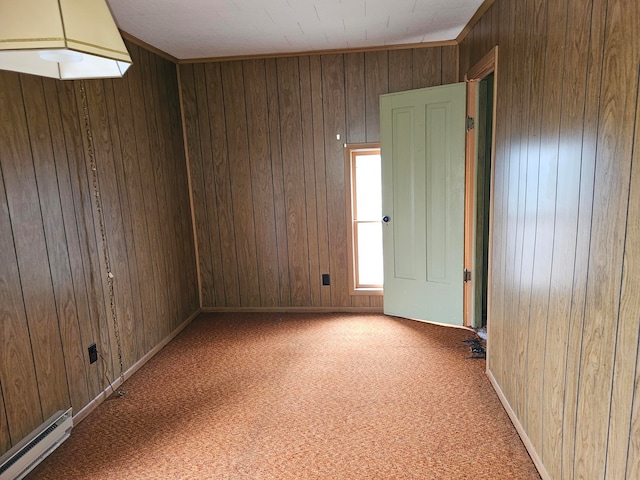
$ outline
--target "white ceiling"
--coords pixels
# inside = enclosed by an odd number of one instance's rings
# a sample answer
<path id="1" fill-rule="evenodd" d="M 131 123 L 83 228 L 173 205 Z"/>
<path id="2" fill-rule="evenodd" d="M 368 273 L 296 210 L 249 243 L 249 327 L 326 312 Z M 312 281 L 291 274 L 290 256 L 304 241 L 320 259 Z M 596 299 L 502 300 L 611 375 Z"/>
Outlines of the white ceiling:
<path id="1" fill-rule="evenodd" d="M 451 40 L 455 39 L 482 3 L 482 0 L 108 0 L 118 26 L 127 33 L 179 59 L 189 59 L 315 51 L 352 49 Z"/>

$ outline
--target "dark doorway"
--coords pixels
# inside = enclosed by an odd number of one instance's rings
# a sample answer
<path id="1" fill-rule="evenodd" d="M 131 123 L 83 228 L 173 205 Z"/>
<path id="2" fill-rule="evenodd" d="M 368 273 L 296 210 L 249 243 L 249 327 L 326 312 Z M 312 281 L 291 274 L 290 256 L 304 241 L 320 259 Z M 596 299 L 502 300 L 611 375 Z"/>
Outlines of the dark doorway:
<path id="1" fill-rule="evenodd" d="M 475 264 L 476 277 L 474 297 L 474 312 L 475 324 L 486 328 L 487 322 L 488 253 L 489 241 L 489 227 L 491 180 L 491 161 L 493 114 L 494 74 L 490 74 L 480 81 L 478 85 L 477 139 L 476 188 L 476 205 Z"/>

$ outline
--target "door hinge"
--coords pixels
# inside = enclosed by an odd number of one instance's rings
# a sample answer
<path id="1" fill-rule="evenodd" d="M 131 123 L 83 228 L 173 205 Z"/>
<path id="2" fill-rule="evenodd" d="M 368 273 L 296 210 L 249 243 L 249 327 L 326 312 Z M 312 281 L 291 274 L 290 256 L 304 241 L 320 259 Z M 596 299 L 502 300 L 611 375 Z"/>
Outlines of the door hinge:
<path id="1" fill-rule="evenodd" d="M 465 124 L 467 132 L 473 130 L 475 127 L 475 119 L 472 117 L 467 115 Z"/>
<path id="2" fill-rule="evenodd" d="M 472 277 L 471 276 L 471 271 L 467 269 L 464 269 L 463 274 L 463 279 L 464 283 L 471 281 Z"/>

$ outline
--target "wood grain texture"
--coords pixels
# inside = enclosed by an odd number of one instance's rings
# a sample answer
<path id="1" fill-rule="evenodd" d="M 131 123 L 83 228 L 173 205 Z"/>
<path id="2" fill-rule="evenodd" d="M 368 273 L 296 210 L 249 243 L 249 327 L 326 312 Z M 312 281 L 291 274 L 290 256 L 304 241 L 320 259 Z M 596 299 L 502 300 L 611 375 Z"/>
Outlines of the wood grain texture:
<path id="1" fill-rule="evenodd" d="M 631 420 L 629 427 L 626 467 L 626 474 L 628 478 L 636 478 L 640 476 L 640 404 L 638 400 L 640 393 L 640 352 L 637 347 L 635 354 L 636 359 L 634 384 Z M 633 275 L 626 262 L 633 262 L 633 267 L 638 260 L 637 252 L 639 239 L 638 223 L 634 222 L 629 227 L 627 234 L 627 243 L 633 246 L 633 252 L 625 251 L 625 269 L 626 275 L 623 281 L 623 315 L 627 315 L 627 305 L 633 305 L 635 298 L 631 297 L 630 287 L 634 288 L 638 280 L 637 275 Z M 640 149 L 634 149 L 632 173 L 629 217 L 640 214 L 637 210 L 640 205 L 640 162 Z M 635 139 L 640 138 L 640 97 L 638 98 L 636 112 L 636 128 Z M 615 469 L 621 469 L 620 460 L 615 465 Z"/>
<path id="2" fill-rule="evenodd" d="M 251 165 L 252 181 L 252 194 L 257 243 L 257 249 L 258 275 L 260 287 L 260 305 L 275 306 L 279 301 L 278 264 L 273 260 L 277 258 L 276 228 L 273 220 L 275 212 L 273 189 L 273 179 L 270 158 L 268 112 L 264 60 L 244 61 L 243 66 L 246 91 L 247 128 L 249 132 L 253 132 L 252 138 L 249 142 L 249 156 Z"/>
<path id="3" fill-rule="evenodd" d="M 365 86 L 366 126 L 366 142 L 375 142 L 380 140 L 380 118 L 379 99 L 380 95 L 388 93 L 389 63 L 388 57 L 389 52 L 383 51 L 381 52 L 371 52 L 365 53 Z"/>
<path id="4" fill-rule="evenodd" d="M 413 78 L 413 89 L 442 85 L 442 73 L 443 69 L 442 60 L 442 48 L 430 48 L 428 49 L 416 49 L 412 50 L 413 56 L 413 66 L 412 70 Z"/>
<path id="5" fill-rule="evenodd" d="M 178 94 L 175 66 L 131 45 L 135 63 L 123 80 L 65 82 L 0 72 L 0 317 L 0 381 L 2 408 L 0 419 L 0 454 L 16 443 L 57 410 L 73 406 L 76 413 L 97 397 L 115 378 L 119 370 L 98 213 L 96 207 L 90 158 L 95 155 L 107 245 L 114 279 L 114 300 L 120 331 L 124 369 L 138 361 L 183 320 L 198 308 L 195 256 L 189 216 L 186 168 L 180 131 Z M 94 341 L 98 344 L 99 362 L 89 365 L 86 348 Z"/>
<path id="6" fill-rule="evenodd" d="M 87 312 L 81 295 L 78 303 L 74 286 L 71 255 L 74 250 L 74 235 L 75 223 L 70 217 L 73 213 L 69 189 L 63 189 L 68 176 L 67 153 L 62 129 L 49 129 L 49 124 L 60 125 L 61 121 L 59 103 L 55 84 L 51 82 L 43 82 L 44 99 L 37 94 L 33 96 L 46 105 L 46 123 L 44 135 L 50 134 L 51 152 L 34 163 L 37 177 L 47 241 L 47 246 L 60 329 L 61 338 L 68 380 L 68 388 L 72 407 L 77 408 L 86 404 L 91 398 L 88 389 L 86 362 L 79 320 L 78 311 Z M 71 231 L 71 235 L 67 235 L 67 225 Z"/>
<path id="7" fill-rule="evenodd" d="M 317 194 L 316 190 L 313 122 L 312 91 L 310 57 L 299 57 L 299 64 L 301 109 L 302 137 L 303 143 L 304 179 L 308 248 L 309 266 L 310 303 L 318 306 L 321 302 L 321 276 L 318 252 Z"/>
<path id="8" fill-rule="evenodd" d="M 601 98 L 603 121 L 599 130 L 599 153 L 608 158 L 615 158 L 620 182 L 615 193 L 620 195 L 619 206 L 622 211 L 620 233 L 624 237 L 622 279 L 616 271 L 614 304 L 618 311 L 617 319 L 610 319 L 612 328 L 610 332 L 614 357 L 608 425 L 608 438 L 605 465 L 605 479 L 623 478 L 627 473 L 630 427 L 634 397 L 635 368 L 639 342 L 640 302 L 637 295 L 640 277 L 635 267 L 640 247 L 640 238 L 637 234 L 638 216 L 638 201 L 629 190 L 637 185 L 638 175 L 635 171 L 640 165 L 633 163 L 640 141 L 637 129 L 640 88 L 640 5 L 636 2 L 609 0 L 607 10 L 606 30 Z"/>
<path id="9" fill-rule="evenodd" d="M 65 375 L 63 351 L 59 331 L 55 300 L 46 242 L 44 221 L 42 213 L 34 163 L 40 160 L 44 150 L 51 147 L 33 124 L 29 125 L 26 110 L 30 107 L 27 93 L 25 109 L 10 108 L 19 155 L 3 157 L 2 162 L 7 200 L 14 238 L 15 249 L 23 290 L 23 297 L 31 341 L 39 345 L 40 349 L 34 349 L 33 353 L 40 394 L 43 418 L 47 418 L 60 409 L 69 405 L 69 398 Z M 46 112 L 42 121 L 47 123 Z M 34 143 L 38 145 L 39 149 L 34 149 Z M 22 77 L 21 82 L 27 79 Z"/>
<path id="10" fill-rule="evenodd" d="M 305 180 L 301 110 L 301 100 L 299 66 L 299 58 L 283 58 L 277 60 L 278 90 L 280 121 L 281 149 L 282 153 L 285 209 L 288 252 L 287 252 L 291 300 L 291 306 L 301 306 L 308 305 L 310 301 L 309 257 L 307 228 Z"/>
<path id="11" fill-rule="evenodd" d="M 364 53 L 351 53 L 344 56 L 345 71 L 346 107 L 346 143 L 361 143 L 366 142 L 366 103 Z"/>
<path id="12" fill-rule="evenodd" d="M 258 278 L 254 273 L 257 269 L 256 244 L 253 207 L 252 202 L 251 168 L 248 156 L 248 142 L 246 120 L 246 110 L 244 96 L 244 82 L 242 74 L 242 65 L 239 61 L 221 65 L 225 119 L 227 128 L 228 160 L 231 183 L 231 190 L 233 218 L 233 223 L 235 230 L 235 242 L 237 251 L 238 279 L 241 286 L 240 293 L 240 301 L 250 305 L 259 305 L 260 300 Z"/>
<path id="13" fill-rule="evenodd" d="M 93 222 L 93 199 L 86 172 L 85 157 L 83 142 L 78 140 L 85 136 L 81 128 L 80 111 L 77 107 L 76 94 L 76 85 L 66 82 L 56 84 L 59 104 L 66 106 L 61 109 L 61 128 L 64 134 L 69 184 L 69 190 L 74 204 L 65 204 L 64 213 L 73 217 L 70 221 L 75 220 L 75 230 L 72 225 L 67 231 L 67 241 L 70 246 L 70 258 L 73 262 L 74 282 L 76 289 L 76 300 L 78 307 L 78 318 L 84 347 L 98 339 L 98 323 L 107 314 L 100 280 L 98 276 L 98 258 L 96 236 L 91 226 Z M 103 356 L 103 361 L 87 366 L 88 358 L 84 358 L 90 398 L 95 398 L 102 390 L 101 386 L 103 381 L 100 372 L 109 357 Z M 61 174 L 64 169 L 62 165 L 58 172 L 58 181 L 62 182 L 65 176 Z M 72 247 L 77 241 L 77 249 Z M 86 309 L 82 308 L 86 301 Z M 63 184 L 59 187 L 63 190 Z M 73 255 L 74 252 L 80 256 Z"/>
<path id="14" fill-rule="evenodd" d="M 547 350 L 560 358 L 565 357 L 570 344 L 580 344 L 567 338 L 571 328 L 573 278 L 576 259 L 576 243 L 578 235 L 578 226 L 580 187 L 580 176 L 575 174 L 575 165 L 581 164 L 580 151 L 573 147 L 581 141 L 586 89 L 586 50 L 582 46 L 587 42 L 590 23 L 588 19 L 589 10 L 578 2 L 567 2 L 567 8 L 572 14 L 566 18 L 568 28 L 565 55 L 562 94 L 563 107 L 560 128 L 557 183 L 557 203 L 567 207 L 555 211 L 554 246 L 546 338 Z M 567 360 L 558 362 L 545 360 L 544 371 L 543 426 L 546 433 L 542 453 L 547 470 L 552 477 L 562 478 L 563 434 L 564 411 L 569 402 L 564 394 L 570 390 L 563 384 L 567 373 Z"/>
<path id="15" fill-rule="evenodd" d="M 185 127 L 193 136 L 199 140 L 201 135 L 206 138 L 201 141 L 191 142 L 188 146 L 187 151 L 191 176 L 191 194 L 195 205 L 201 205 L 199 209 L 194 209 L 194 220 L 196 231 L 200 281 L 202 293 L 202 302 L 208 304 L 217 304 L 220 292 L 224 303 L 224 290 L 221 283 L 214 282 L 212 269 L 216 263 L 211 251 L 213 244 L 219 242 L 219 235 L 208 232 L 218 224 L 210 225 L 208 219 L 208 205 L 205 199 L 205 184 L 215 189 L 215 183 L 207 182 L 211 177 L 203 172 L 202 159 L 211 158 L 211 142 L 207 140 L 210 131 L 208 116 L 197 109 L 198 99 L 205 105 L 207 100 L 205 93 L 201 93 L 204 74 L 200 71 L 198 87 L 196 84 L 194 71 L 202 69 L 195 65 L 181 65 L 180 70 L 180 77 L 182 88 L 182 101 L 185 109 L 191 109 L 197 112 L 198 120 L 194 122 L 194 116 L 185 116 Z M 222 268 L 216 268 L 218 272 L 222 273 Z M 207 163 L 213 166 L 213 161 Z"/>
<path id="16" fill-rule="evenodd" d="M 115 235 L 107 237 L 106 243 L 110 256 L 110 269 L 107 265 L 103 255 L 100 255 L 101 267 L 105 297 L 109 298 L 110 293 L 107 287 L 106 277 L 110 271 L 114 276 L 114 289 L 120 300 L 115 306 L 121 328 L 122 356 L 123 368 L 125 369 L 132 365 L 135 354 L 135 333 L 133 329 L 133 301 L 131 295 L 131 286 L 122 210 L 122 200 L 119 194 L 115 169 L 114 158 L 120 154 L 116 149 L 117 145 L 114 143 L 107 111 L 105 91 L 103 82 L 86 83 L 87 100 L 90 104 L 91 127 L 96 130 L 93 136 L 93 146 L 96 164 L 100 166 L 98 177 L 100 197 L 112 201 L 103 201 L 104 227 Z M 112 308 L 108 308 L 107 320 L 100 330 L 109 333 L 109 345 L 113 347 L 112 356 L 114 367 L 114 375 L 120 375 L 120 362 L 115 341 L 115 328 L 110 314 Z M 94 216 L 94 222 L 99 238 L 99 246 L 102 247 L 99 216 Z"/>
<path id="17" fill-rule="evenodd" d="M 220 256 L 224 296 L 225 302 L 232 305 L 240 305 L 240 287 L 238 279 L 238 265 L 235 260 L 236 244 L 235 230 L 233 220 L 233 204 L 229 168 L 228 145 L 225 118 L 225 108 L 223 96 L 223 84 L 219 65 L 205 65 L 204 70 L 206 78 L 206 96 L 208 103 L 208 110 L 199 102 L 198 104 L 200 115 L 209 116 L 212 147 L 213 163 L 212 169 L 204 159 L 202 167 L 206 173 L 205 180 L 206 204 L 208 209 L 208 223 L 214 231 L 211 240 L 217 260 L 218 249 L 216 247 L 215 233 L 218 228 Z M 218 275 L 219 268 L 214 262 L 213 267 L 214 275 Z M 230 252 L 234 255 L 223 255 L 223 252 Z M 216 299 L 220 302 L 220 295 L 216 295 Z"/>
<path id="18" fill-rule="evenodd" d="M 277 69 L 275 60 L 266 60 L 266 81 L 268 97 L 268 108 L 271 151 L 271 159 L 274 189 L 275 215 L 274 220 L 276 225 L 280 295 L 280 305 L 290 306 L 291 302 L 291 293 L 288 256 L 288 242 L 286 224 L 284 183 L 282 149 L 281 140 Z"/>
<path id="19" fill-rule="evenodd" d="M 373 296 L 350 297 L 347 279 L 346 223 L 345 212 L 344 144 L 379 140 L 379 95 L 386 92 L 440 84 L 446 79 L 455 80 L 457 73 L 457 46 L 339 54 L 323 56 L 300 56 L 188 65 L 179 65 L 195 213 L 204 307 L 380 307 L 383 299 Z M 254 228 L 255 247 L 246 249 L 239 240 L 247 228 Z M 321 286 L 321 276 L 325 272 L 331 274 L 331 286 Z M 256 279 L 259 286 L 259 297 L 249 301 L 247 294 L 256 290 Z M 241 264 L 248 270 L 239 276 Z M 218 286 L 223 281 L 225 296 Z"/>
<path id="20" fill-rule="evenodd" d="M 0 383 L 0 451 L 6 451 L 10 449 L 10 438 L 8 426 L 5 409 L 3 393 L 2 392 L 2 386 Z"/>
<path id="21" fill-rule="evenodd" d="M 459 76 L 459 48 L 456 46 L 443 46 L 441 49 L 441 66 L 442 70 L 441 77 L 441 84 L 445 85 L 446 84 L 457 83 Z"/>
<path id="22" fill-rule="evenodd" d="M 413 50 L 395 50 L 389 52 L 389 65 L 388 69 L 389 73 L 389 92 L 397 92 L 409 90 L 413 88 Z M 457 49 L 453 48 L 454 52 Z"/>
<path id="23" fill-rule="evenodd" d="M 640 301 L 630 291 L 636 291 L 635 252 L 638 247 L 636 182 L 638 87 L 640 64 L 638 33 L 640 17 L 637 2 L 626 0 L 529 0 L 517 3 L 497 0 L 476 24 L 460 46 L 460 76 L 483 57 L 496 41 L 500 47 L 493 224 L 492 295 L 489 316 L 489 368 L 520 422 L 536 455 L 540 457 L 550 478 L 634 478 L 638 477 L 637 428 L 637 378 Z"/>
<path id="24" fill-rule="evenodd" d="M 13 234 L 5 187 L 5 179 L 0 168 L 0 235 L 0 324 L 2 335 L 1 339 L 2 345 L 0 367 L 0 378 L 3 394 L 3 409 L 6 415 L 5 422 L 7 426 L 8 447 L 17 442 L 43 421 L 42 407 L 40 403 L 36 373 L 20 281 L 20 276 L 16 254 L 13 244 Z M 8 114 L 9 110 L 11 90 L 8 85 L 17 86 L 17 75 L 2 72 L 2 83 L 4 88 L 0 89 L 0 132 L 3 138 L 10 138 L 11 119 Z M 0 143 L 0 158 L 17 154 L 13 142 L 4 142 Z"/>
<path id="25" fill-rule="evenodd" d="M 316 188 L 316 204 L 318 228 L 317 232 L 318 236 L 318 260 L 321 273 L 325 273 L 330 271 L 329 259 L 330 257 L 328 241 L 328 224 L 329 220 L 327 209 L 326 171 L 324 157 L 323 93 L 322 88 L 322 81 L 321 58 L 313 55 L 310 59 L 311 90 L 314 154 L 314 161 Z M 321 286 L 321 300 L 320 305 L 325 307 L 331 305 L 331 286 Z"/>
<path id="26" fill-rule="evenodd" d="M 544 58 L 532 53 L 531 63 L 536 70 L 545 70 L 540 84 L 534 76 L 531 84 L 538 94 L 530 98 L 529 117 L 537 119 L 537 126 L 528 130 L 529 145 L 534 147 L 527 154 L 539 156 L 539 165 L 537 181 L 538 196 L 535 234 L 536 238 L 532 282 L 530 319 L 527 337 L 528 345 L 526 349 L 528 353 L 527 370 L 528 380 L 523 395 L 528 395 L 527 408 L 527 426 L 529 437 L 537 451 L 543 451 L 543 412 L 550 407 L 543 404 L 544 371 L 548 321 L 550 288 L 554 250 L 555 215 L 557 210 L 557 183 L 559 156 L 558 151 L 561 110 L 549 106 L 561 103 L 562 88 L 549 88 L 550 84 L 562 86 L 564 57 L 552 54 L 562 47 L 566 26 L 566 2 L 560 1 L 546 6 L 536 0 L 532 11 L 528 16 L 530 24 L 539 26 L 532 33 L 530 40 L 539 52 L 547 49 Z M 536 43 L 536 38 L 541 38 L 544 31 L 547 35 L 546 43 Z"/>
<path id="27" fill-rule="evenodd" d="M 327 208 L 329 220 L 329 233 L 330 269 L 332 287 L 331 296 L 332 306 L 350 305 L 351 300 L 348 293 L 347 246 L 347 237 L 345 203 L 346 181 L 344 171 L 344 163 L 343 142 L 339 140 L 345 133 L 345 98 L 344 65 L 342 56 L 336 55 L 322 56 L 322 72 L 323 90 L 325 95 L 324 116 L 324 126 L 325 136 L 324 140 L 327 183 Z"/>

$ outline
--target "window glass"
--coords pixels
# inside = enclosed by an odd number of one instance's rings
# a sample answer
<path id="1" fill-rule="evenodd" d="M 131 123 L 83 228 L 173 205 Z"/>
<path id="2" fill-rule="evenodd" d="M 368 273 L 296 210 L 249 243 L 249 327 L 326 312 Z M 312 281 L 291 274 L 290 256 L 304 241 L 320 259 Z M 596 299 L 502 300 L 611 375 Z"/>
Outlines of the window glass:
<path id="1" fill-rule="evenodd" d="M 350 240 L 349 259 L 350 292 L 354 295 L 382 295 L 383 275 L 383 258 L 382 225 L 381 221 L 382 211 L 381 159 L 379 145 L 347 145 L 346 160 L 347 184 L 350 188 L 348 195 L 349 217 L 349 236 Z"/>

